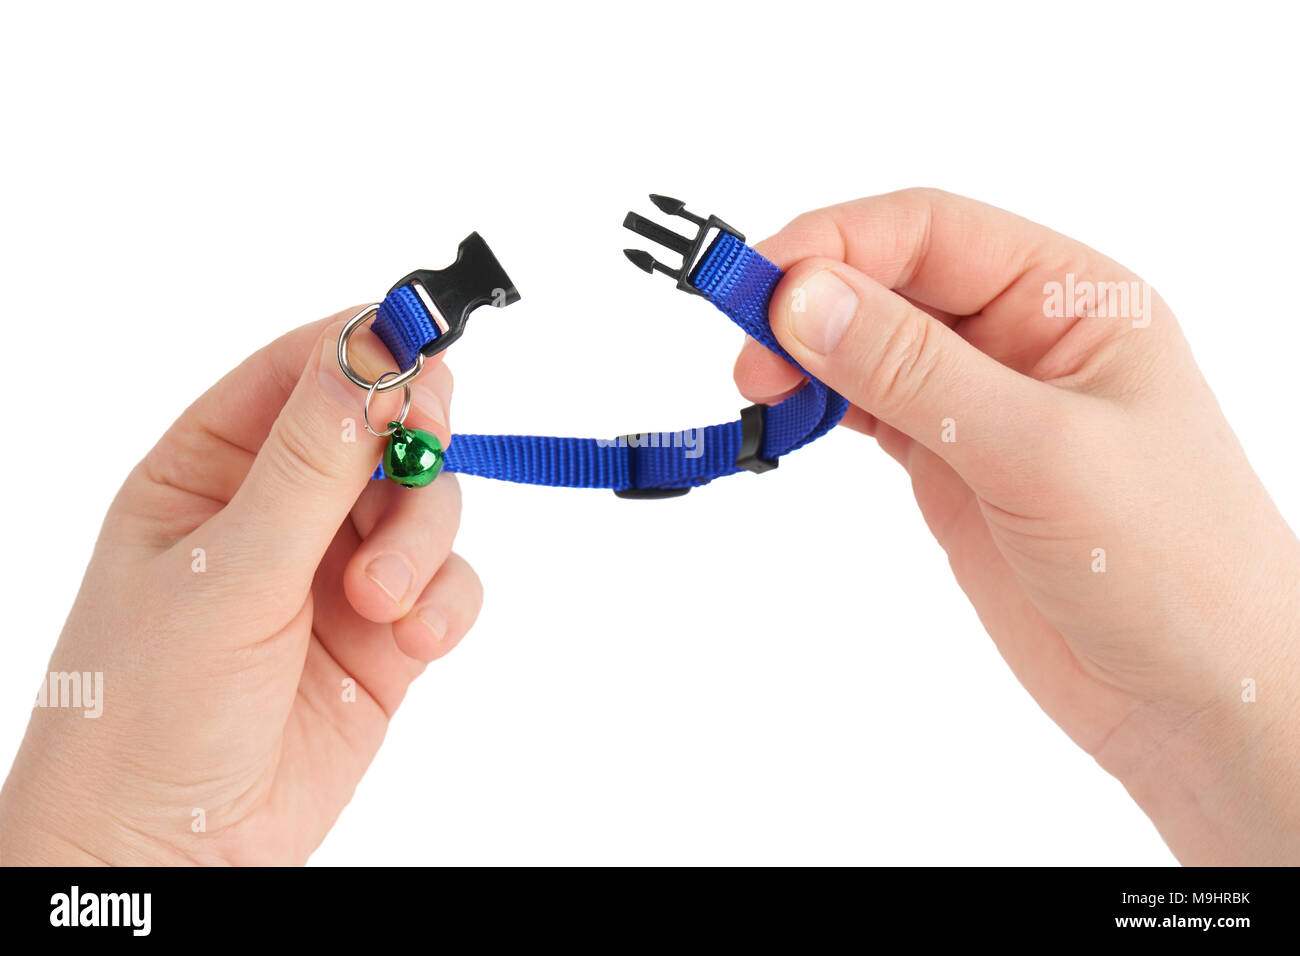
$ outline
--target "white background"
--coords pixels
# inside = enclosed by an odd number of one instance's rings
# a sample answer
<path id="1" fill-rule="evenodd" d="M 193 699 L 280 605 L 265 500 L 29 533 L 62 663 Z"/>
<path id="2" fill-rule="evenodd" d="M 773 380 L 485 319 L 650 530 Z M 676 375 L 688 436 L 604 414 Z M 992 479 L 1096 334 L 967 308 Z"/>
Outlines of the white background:
<path id="1" fill-rule="evenodd" d="M 1243 3 L 1209 17 L 1189 6 L 1069 5 L 676 4 L 656 1 L 627 5 L 382 4 L 27 5 L 0 18 L 0 292 L 6 308 L 3 600 L 0 761 L 7 765 L 108 503 L 124 475 L 190 400 L 246 355 L 290 327 L 379 295 L 411 268 L 444 266 L 471 229 L 486 236 L 524 296 L 509 311 L 480 311 L 453 355 L 455 430 L 603 436 L 725 421 L 741 406 L 730 372 L 741 335 L 721 316 L 625 263 L 621 217 L 653 191 L 675 195 L 760 239 L 806 208 L 912 185 L 934 185 L 994 202 L 1086 241 L 1138 270 L 1171 304 L 1261 476 L 1293 524 L 1300 520 L 1296 442 L 1297 232 L 1295 25 Z M 1127 795 L 1045 717 L 1003 666 L 914 508 L 903 472 L 866 438 L 833 433 L 760 478 L 743 474 L 664 503 L 467 479 L 459 548 L 484 578 L 487 602 L 476 630 L 414 686 L 358 795 L 314 859 L 317 863 L 1172 863 L 1171 854 Z M 59 454 L 70 443 L 96 463 L 90 472 Z"/>

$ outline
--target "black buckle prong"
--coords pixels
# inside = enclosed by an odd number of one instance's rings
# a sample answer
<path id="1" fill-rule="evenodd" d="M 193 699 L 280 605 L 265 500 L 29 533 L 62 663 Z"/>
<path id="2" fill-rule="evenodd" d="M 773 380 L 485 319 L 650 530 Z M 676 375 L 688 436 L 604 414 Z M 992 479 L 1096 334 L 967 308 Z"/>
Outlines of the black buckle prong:
<path id="1" fill-rule="evenodd" d="M 656 271 L 662 272 L 675 280 L 678 288 L 692 294 L 702 294 L 689 281 L 690 274 L 704 251 L 704 245 L 711 231 L 727 232 L 743 242 L 744 236 L 716 216 L 701 217 L 685 209 L 683 201 L 651 193 L 649 199 L 662 212 L 685 219 L 697 227 L 694 237 L 688 238 L 634 212 L 627 212 L 623 226 L 683 257 L 681 268 L 675 269 L 655 259 L 650 253 L 635 249 L 624 249 L 625 256 L 637 267 L 650 274 Z"/>
<path id="2" fill-rule="evenodd" d="M 469 315 L 477 306 L 488 305 L 501 308 L 519 301 L 519 293 L 488 245 L 477 232 L 473 232 L 459 244 L 457 258 L 450 266 L 440 270 L 416 270 L 397 282 L 390 291 L 408 285 L 418 284 L 429 297 L 447 327 L 420 350 L 424 355 L 431 356 L 447 348 L 462 335 Z"/>

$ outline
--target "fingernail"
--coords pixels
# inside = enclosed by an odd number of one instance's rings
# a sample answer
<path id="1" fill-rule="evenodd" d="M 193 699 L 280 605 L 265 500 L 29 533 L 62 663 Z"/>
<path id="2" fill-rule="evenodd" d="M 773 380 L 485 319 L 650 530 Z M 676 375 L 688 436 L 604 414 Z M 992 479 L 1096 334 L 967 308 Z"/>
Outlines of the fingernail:
<path id="1" fill-rule="evenodd" d="M 396 603 L 400 604 L 410 587 L 413 576 L 413 570 L 405 558 L 395 553 L 385 553 L 372 560 L 366 569 L 366 575 Z"/>
<path id="2" fill-rule="evenodd" d="M 448 625 L 446 618 L 435 608 L 431 606 L 420 609 L 417 613 L 417 617 L 432 633 L 436 641 L 441 642 L 446 635 Z"/>
<path id="3" fill-rule="evenodd" d="M 425 385 L 412 383 L 412 390 L 413 406 L 421 411 L 421 413 L 439 424 L 444 426 L 448 425 L 448 420 L 446 408 L 440 396 L 432 389 Z"/>
<path id="4" fill-rule="evenodd" d="M 831 271 L 820 271 L 810 278 L 795 292 L 791 306 L 791 331 L 802 344 L 813 352 L 824 355 L 833 351 L 839 343 L 857 310 L 858 301 L 855 292 Z"/>

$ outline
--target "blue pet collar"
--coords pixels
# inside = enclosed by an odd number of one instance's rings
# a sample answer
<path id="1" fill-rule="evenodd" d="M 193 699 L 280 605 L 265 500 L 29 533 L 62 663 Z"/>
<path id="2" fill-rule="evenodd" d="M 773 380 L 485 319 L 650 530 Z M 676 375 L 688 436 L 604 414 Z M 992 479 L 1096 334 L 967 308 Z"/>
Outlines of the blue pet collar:
<path id="1" fill-rule="evenodd" d="M 610 488 L 620 497 L 649 499 L 679 496 L 718 477 L 744 471 L 760 473 L 776 467 L 781 457 L 823 435 L 841 421 L 849 402 L 810 375 L 799 391 L 774 406 L 752 405 L 742 410 L 739 420 L 692 430 L 630 434 L 609 439 L 508 435 L 456 434 L 444 453 L 442 470 L 515 482 L 561 487 Z M 409 385 L 427 357 L 444 350 L 462 334 L 469 313 L 482 304 L 503 307 L 521 298 L 485 241 L 475 232 L 461 242 L 456 262 L 444 270 L 419 270 L 400 280 L 377 306 L 368 307 L 350 321 L 339 341 L 340 365 L 351 380 L 372 394 Z M 775 339 L 768 321 L 769 300 L 783 272 L 745 243 L 743 236 L 718 218 L 693 215 L 677 200 L 651 194 L 650 199 L 661 212 L 690 221 L 697 231 L 690 239 L 629 211 L 623 226 L 681 256 L 681 268 L 671 269 L 642 250 L 624 250 L 629 260 L 648 273 L 660 272 L 672 277 L 683 291 L 704 297 L 752 337 L 795 367 L 799 366 Z M 360 378 L 347 363 L 347 339 L 370 314 L 376 316 L 372 327 L 403 371 L 386 373 L 377 383 Z M 382 464 L 374 477 L 385 477 Z"/>

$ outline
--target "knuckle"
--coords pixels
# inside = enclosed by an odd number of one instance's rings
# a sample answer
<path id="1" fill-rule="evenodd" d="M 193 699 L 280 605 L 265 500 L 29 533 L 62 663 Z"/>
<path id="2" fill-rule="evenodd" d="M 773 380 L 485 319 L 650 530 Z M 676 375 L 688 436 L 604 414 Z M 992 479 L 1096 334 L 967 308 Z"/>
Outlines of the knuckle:
<path id="1" fill-rule="evenodd" d="M 452 551 L 448 555 L 440 572 L 455 580 L 457 591 L 468 598 L 471 605 L 476 607 L 482 602 L 483 590 L 481 579 L 471 564 L 457 552 Z"/>
<path id="2" fill-rule="evenodd" d="M 457 476 L 452 473 L 444 473 L 439 475 L 439 480 L 436 484 L 441 484 L 440 493 L 445 496 L 445 508 L 458 528 L 463 505 L 463 491 Z"/>
<path id="3" fill-rule="evenodd" d="M 451 550 L 454 539 L 459 530 L 461 518 L 460 491 L 454 482 L 444 482 L 441 476 L 429 489 L 434 493 L 422 495 L 427 504 L 418 521 L 409 523 L 417 526 L 404 531 L 410 538 L 411 549 L 421 560 L 425 567 L 435 570 Z"/>
<path id="4" fill-rule="evenodd" d="M 950 197 L 950 193 L 936 187 L 926 186 L 912 186 L 900 190 L 896 195 L 904 199 L 922 203 L 943 200 Z"/>
<path id="5" fill-rule="evenodd" d="M 833 251 L 838 247 L 839 251 L 837 258 L 842 259 L 847 249 L 846 240 L 837 222 L 834 206 L 802 213 L 789 222 L 779 233 L 782 239 L 794 246 L 807 250 Z"/>
<path id="6" fill-rule="evenodd" d="M 895 318 L 888 333 L 880 341 L 869 364 L 866 386 L 877 407 L 871 410 L 889 419 L 902 412 L 926 389 L 939 363 L 929 318 L 908 308 Z"/>
<path id="7" fill-rule="evenodd" d="M 469 619 L 471 623 L 476 619 L 483 605 L 484 592 L 481 578 L 471 565 L 458 555 L 451 556 L 462 566 L 465 583 L 465 592 L 468 598 Z"/>
<path id="8" fill-rule="evenodd" d="M 267 456 L 269 465 L 281 471 L 283 476 L 293 482 L 326 483 L 335 481 L 340 477 L 329 468 L 328 456 L 320 454 L 317 445 L 302 427 L 286 422 L 282 418 L 276 422 L 271 435 L 272 453 Z"/>

